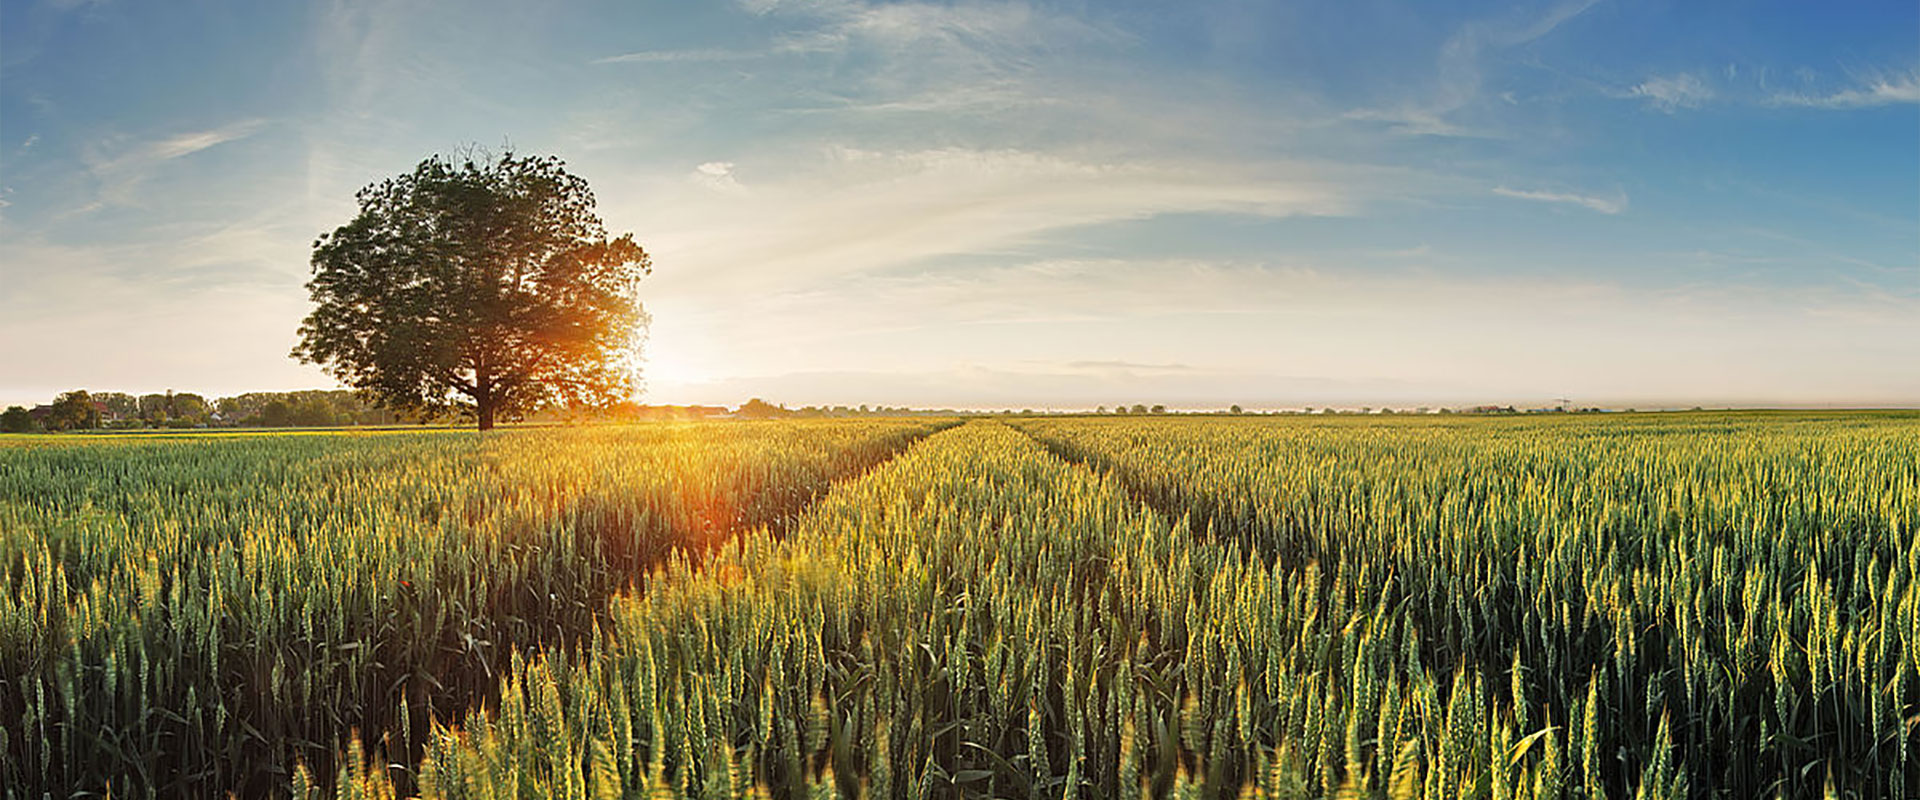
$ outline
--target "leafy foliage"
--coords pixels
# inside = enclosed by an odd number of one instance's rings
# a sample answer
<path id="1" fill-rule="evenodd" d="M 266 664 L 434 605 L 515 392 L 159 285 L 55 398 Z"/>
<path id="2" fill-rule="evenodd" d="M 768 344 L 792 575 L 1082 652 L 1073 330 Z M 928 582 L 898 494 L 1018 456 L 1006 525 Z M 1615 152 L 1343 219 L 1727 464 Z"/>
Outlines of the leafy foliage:
<path id="1" fill-rule="evenodd" d="M 222 398 L 217 401 L 217 408 L 224 419 L 231 424 L 262 427 L 324 427 L 346 425 L 383 425 L 403 421 L 391 412 L 366 403 L 359 393 L 342 390 L 308 390 L 289 392 L 256 392 Z"/>
<path id="2" fill-rule="evenodd" d="M 25 433 L 36 429 L 38 425 L 27 408 L 19 406 L 13 406 L 0 413 L 0 432 L 13 433 Z"/>
<path id="3" fill-rule="evenodd" d="M 50 431 L 58 431 L 99 428 L 101 420 L 101 413 L 87 391 L 76 390 L 61 394 L 51 406 L 42 424 Z"/>
<path id="4" fill-rule="evenodd" d="M 558 158 L 507 154 L 487 163 L 432 156 L 407 173 L 365 188 L 355 196 L 361 209 L 353 221 L 316 240 L 312 258 L 314 277 L 307 285 L 316 307 L 302 325 L 294 357 L 323 365 L 343 382 L 379 398 L 392 409 L 431 414 L 459 408 L 471 412 L 484 429 L 550 403 L 607 404 L 630 396 L 633 376 L 632 352 L 644 315 L 634 295 L 638 280 L 651 269 L 649 259 L 629 234 L 609 239 L 586 181 L 567 172 Z"/>

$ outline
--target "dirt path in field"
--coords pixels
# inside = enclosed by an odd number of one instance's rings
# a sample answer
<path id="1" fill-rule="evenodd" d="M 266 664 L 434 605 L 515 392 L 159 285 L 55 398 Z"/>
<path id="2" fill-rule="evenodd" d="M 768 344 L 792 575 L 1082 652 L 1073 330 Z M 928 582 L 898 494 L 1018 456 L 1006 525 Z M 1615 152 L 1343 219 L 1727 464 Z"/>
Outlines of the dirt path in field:
<path id="1" fill-rule="evenodd" d="M 889 463 L 898 459 L 929 438 L 965 425 L 968 420 L 956 419 L 908 435 L 901 444 L 880 458 L 829 479 L 826 484 L 816 488 L 796 504 L 765 520 L 742 521 L 697 532 L 682 532 L 688 541 L 704 541 L 715 547 L 734 541 L 742 534 L 762 526 L 777 538 L 784 539 L 788 530 L 823 498 L 841 484 L 856 481 Z"/>
<path id="2" fill-rule="evenodd" d="M 404 764 L 419 764 L 434 721 L 446 727 L 460 724 L 473 711 L 498 704 L 499 682 L 490 678 L 517 653 L 528 658 L 541 652 L 566 653 L 582 645 L 591 629 L 577 624 L 550 622 L 529 640 L 475 654 L 476 665 L 489 677 L 474 688 L 439 693 L 430 700 L 419 692 L 409 698 L 410 708 L 432 708 L 432 714 L 414 713 L 409 725 L 389 718 L 391 709 L 381 709 L 376 716 L 361 721 L 359 731 L 369 753 L 398 747 L 405 750 Z M 965 419 L 957 419 L 906 435 L 897 446 L 880 457 L 851 468 L 804 493 L 796 491 L 771 514 L 759 519 L 743 519 L 717 508 L 702 516 L 694 526 L 670 531 L 665 540 L 677 543 L 673 547 L 697 563 L 704 563 L 709 554 L 738 540 L 742 534 L 761 528 L 782 539 L 788 530 L 836 487 L 858 479 L 901 457 L 929 438 L 964 425 Z M 645 592 L 647 575 L 665 561 L 649 557 L 628 567 L 634 574 L 629 582 L 610 584 L 591 593 L 598 596 L 584 602 L 594 620 L 603 630 L 611 626 L 611 603 L 617 597 Z M 331 787 L 335 768 L 332 749 L 321 748 L 311 753 L 306 763 L 327 787 Z M 389 776 L 403 797 L 417 790 L 416 776 L 403 769 L 389 769 Z M 381 741 L 402 726 L 408 728 L 401 741 Z M 793 486 L 766 486 L 763 492 L 780 493 L 800 488 Z M 391 684 L 401 676 L 384 674 L 378 679 Z"/>
<path id="3" fill-rule="evenodd" d="M 1110 475 L 1134 501 L 1146 506 L 1161 516 L 1171 520 L 1179 520 L 1193 511 L 1177 500 L 1148 491 L 1112 463 L 1095 454 L 1077 452 L 1056 441 L 1038 435 L 1022 424 L 1008 423 L 1009 427 L 1031 440 L 1052 456 L 1095 475 Z M 1194 522 L 1203 526 L 1207 521 L 1196 516 Z"/>
<path id="4" fill-rule="evenodd" d="M 1232 540 L 1261 552 L 1264 556 L 1293 564 L 1300 564 L 1331 557 L 1328 552 L 1275 544 L 1271 532 L 1258 520 L 1249 517 L 1203 494 L 1182 494 L 1146 484 L 1129 472 L 1113 454 L 1077 448 L 1069 443 L 1046 437 L 1017 422 L 1007 424 L 1034 442 L 1049 454 L 1090 473 L 1109 477 L 1122 488 L 1131 499 L 1170 521 L 1184 520 L 1194 536 L 1211 544 Z"/>

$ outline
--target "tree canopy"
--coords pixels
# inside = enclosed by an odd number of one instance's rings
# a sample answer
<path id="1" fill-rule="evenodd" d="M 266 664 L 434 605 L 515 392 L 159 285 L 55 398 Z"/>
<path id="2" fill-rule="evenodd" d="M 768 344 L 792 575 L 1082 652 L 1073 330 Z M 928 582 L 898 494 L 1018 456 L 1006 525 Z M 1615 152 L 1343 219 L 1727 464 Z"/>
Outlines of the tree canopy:
<path id="1" fill-rule="evenodd" d="M 25 433 L 33 430 L 37 424 L 27 408 L 19 406 L 13 406 L 0 413 L 0 432 L 13 433 Z"/>
<path id="2" fill-rule="evenodd" d="M 360 211 L 352 221 L 315 240 L 309 289 L 315 308 L 302 324 L 294 358 L 323 365 L 331 374 L 392 410 L 420 413 L 471 412 L 482 431 L 549 404 L 606 405 L 631 395 L 636 339 L 647 319 L 634 293 L 639 279 L 650 271 L 650 259 L 629 233 L 610 239 L 586 181 L 567 172 L 559 158 L 508 153 L 496 159 L 429 157 L 412 171 L 369 186 L 355 195 Z"/>
<path id="3" fill-rule="evenodd" d="M 101 419 L 100 410 L 87 392 L 82 389 L 61 394 L 52 405 L 44 421 L 45 428 L 56 431 L 99 428 Z"/>
<path id="4" fill-rule="evenodd" d="M 783 407 L 777 406 L 756 397 L 750 399 L 740 407 L 738 414 L 742 417 L 752 419 L 763 419 L 791 415 L 790 411 Z"/>

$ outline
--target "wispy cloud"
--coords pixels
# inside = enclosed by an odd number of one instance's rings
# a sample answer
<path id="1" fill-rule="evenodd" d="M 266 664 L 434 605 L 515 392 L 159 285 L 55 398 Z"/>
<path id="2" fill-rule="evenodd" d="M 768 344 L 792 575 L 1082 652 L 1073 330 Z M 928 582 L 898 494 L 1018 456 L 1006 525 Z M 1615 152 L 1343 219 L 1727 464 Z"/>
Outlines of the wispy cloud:
<path id="1" fill-rule="evenodd" d="M 1435 79 L 1423 97 L 1394 106 L 1353 110 L 1344 117 L 1356 121 L 1387 123 L 1392 129 L 1405 134 L 1421 136 L 1486 137 L 1490 132 L 1455 121 L 1452 117 L 1482 100 L 1486 56 L 1537 41 L 1596 5 L 1600 0 L 1571 0 L 1551 7 L 1545 14 L 1524 19 L 1508 18 L 1476 21 L 1465 24 L 1444 43 L 1434 66 Z"/>
<path id="2" fill-rule="evenodd" d="M 1695 74 L 1681 73 L 1675 75 L 1650 77 L 1627 91 L 1621 96 L 1643 100 L 1651 107 L 1670 113 L 1682 108 L 1689 109 L 1697 108 L 1716 97 L 1714 90 Z"/>
<path id="3" fill-rule="evenodd" d="M 705 162 L 696 166 L 689 177 L 695 184 L 716 191 L 730 193 L 742 193 L 745 188 L 738 182 L 733 173 L 735 165 L 731 162 Z"/>
<path id="4" fill-rule="evenodd" d="M 1133 373 L 1141 372 L 1152 373 L 1190 373 L 1197 370 L 1194 366 L 1184 363 L 1145 363 L 1122 360 L 1077 360 L 1062 365 L 1069 369 L 1106 373 L 1110 372 Z"/>
<path id="5" fill-rule="evenodd" d="M 266 122 L 257 118 L 214 129 L 181 134 L 155 141 L 148 149 L 149 155 L 155 159 L 162 160 L 182 157 L 223 143 L 248 137 L 260 130 Z"/>
<path id="6" fill-rule="evenodd" d="M 130 141 L 124 137 L 111 137 L 92 144 L 83 155 L 82 160 L 100 185 L 98 198 L 80 207 L 75 213 L 82 213 L 111 204 L 130 203 L 137 188 L 163 163 L 188 156 L 222 144 L 250 137 L 264 128 L 267 122 L 262 119 L 248 119 L 212 129 L 185 132 L 145 141 Z"/>
<path id="7" fill-rule="evenodd" d="M 1889 105 L 1920 103 L 1920 67 L 1902 73 L 1883 73 L 1868 78 L 1858 85 L 1826 94 L 1816 94 L 1783 92 L 1774 94 L 1767 100 L 1774 105 L 1837 109 L 1857 109 Z"/>
<path id="8" fill-rule="evenodd" d="M 1446 115 L 1455 109 L 1438 112 L 1416 107 L 1396 107 L 1392 108 L 1359 109 L 1342 114 L 1342 119 L 1358 122 L 1383 123 L 1393 132 L 1404 135 L 1473 138 L 1493 138 L 1490 132 L 1454 123 L 1448 120 Z"/>
<path id="9" fill-rule="evenodd" d="M 1743 91 L 1723 85 L 1718 88 L 1695 72 L 1653 76 L 1628 89 L 1610 92 L 1613 97 L 1643 101 L 1650 108 L 1669 113 L 1685 109 L 1695 109 L 1717 102 L 1845 110 L 1920 103 L 1920 67 L 1903 71 L 1880 71 L 1857 78 L 1852 85 L 1827 91 L 1770 89 L 1767 84 L 1767 72 L 1763 68 L 1754 75 L 1761 95 L 1750 89 Z M 1819 81 L 1818 73 L 1803 67 L 1796 72 L 1804 86 Z M 1729 82 L 1741 74 L 1732 64 L 1723 70 Z"/>
<path id="10" fill-rule="evenodd" d="M 925 2 L 860 2 L 856 0 L 831 0 L 827 2 L 776 2 L 752 4 L 749 10 L 814 19 L 823 23 L 813 36 L 840 40 L 853 39 L 899 47 L 935 44 L 957 45 L 973 50 L 995 47 L 1058 46 L 1090 40 L 1108 40 L 1127 37 L 1110 27 L 1097 24 L 1081 16 L 1058 13 L 1023 2 L 945 4 Z"/>
<path id="11" fill-rule="evenodd" d="M 129 142 L 123 138 L 109 139 L 95 144 L 93 166 L 96 172 L 121 170 L 140 167 L 189 155 L 228 142 L 245 138 L 259 132 L 266 120 L 250 119 L 211 129 L 185 132 L 146 141 Z"/>
<path id="12" fill-rule="evenodd" d="M 765 51 L 731 50 L 711 48 L 702 49 L 637 51 L 593 60 L 594 64 L 640 63 L 712 62 L 746 60 L 767 56 Z"/>
<path id="13" fill-rule="evenodd" d="M 1412 247 L 1393 249 L 1364 251 L 1369 255 L 1386 258 L 1397 259 L 1427 259 L 1435 256 L 1435 251 L 1429 244 L 1423 243 Z"/>
<path id="14" fill-rule="evenodd" d="M 743 3 L 752 14 L 785 16 L 810 23 L 811 27 L 784 34 L 767 47 L 758 49 L 699 48 L 642 50 L 593 60 L 595 64 L 709 62 L 752 60 L 777 55 L 842 51 L 856 46 L 896 51 L 913 48 L 920 59 L 961 57 L 973 60 L 1023 49 L 1063 46 L 1086 41 L 1125 38 L 1115 29 L 1098 26 L 1077 17 L 1047 12 L 1020 2 L 951 5 L 920 2 L 870 3 L 845 0 L 830 2 L 775 2 Z"/>
<path id="15" fill-rule="evenodd" d="M 1612 215 L 1621 213 L 1627 208 L 1628 200 L 1623 192 L 1616 192 L 1612 197 L 1606 197 L 1566 192 L 1523 190 L 1501 186 L 1497 186 L 1492 189 L 1493 194 L 1511 198 L 1543 202 L 1578 205 L 1602 213 Z"/>
<path id="16" fill-rule="evenodd" d="M 660 233 L 651 237 L 661 284 L 782 283 L 902 267 L 935 257 L 1005 252 L 1047 231 L 1175 213 L 1223 213 L 1268 217 L 1349 214 L 1386 179 L 1397 176 L 1396 191 L 1419 192 L 1421 177 L 1319 164 L 1152 160 L 1105 161 L 1037 151 L 953 149 L 918 151 L 875 151 L 838 148 L 799 162 L 805 167 L 772 167 L 772 158 L 708 163 L 680 175 L 711 190 L 657 195 L 641 207 L 609 209 L 631 219 L 649 219 Z M 737 220 L 755 221 L 744 229 Z"/>
<path id="17" fill-rule="evenodd" d="M 844 44 L 845 36 L 837 29 L 807 33 L 783 35 L 766 48 L 754 49 L 703 48 L 642 50 L 595 59 L 593 64 L 614 64 L 629 63 L 650 64 L 673 63 L 705 63 L 747 61 L 778 56 L 828 52 L 840 49 Z"/>

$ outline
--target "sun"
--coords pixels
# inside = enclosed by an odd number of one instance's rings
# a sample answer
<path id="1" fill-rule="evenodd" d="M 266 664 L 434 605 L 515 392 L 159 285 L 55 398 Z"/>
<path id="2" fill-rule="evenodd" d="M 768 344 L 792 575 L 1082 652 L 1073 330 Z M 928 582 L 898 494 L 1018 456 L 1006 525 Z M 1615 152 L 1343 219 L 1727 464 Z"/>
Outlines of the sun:
<path id="1" fill-rule="evenodd" d="M 677 356 L 672 352 L 660 352 L 656 348 L 650 347 L 643 351 L 639 360 L 639 375 L 645 386 L 651 391 L 670 386 L 681 386 L 706 382 L 712 377 L 700 364 Z"/>

